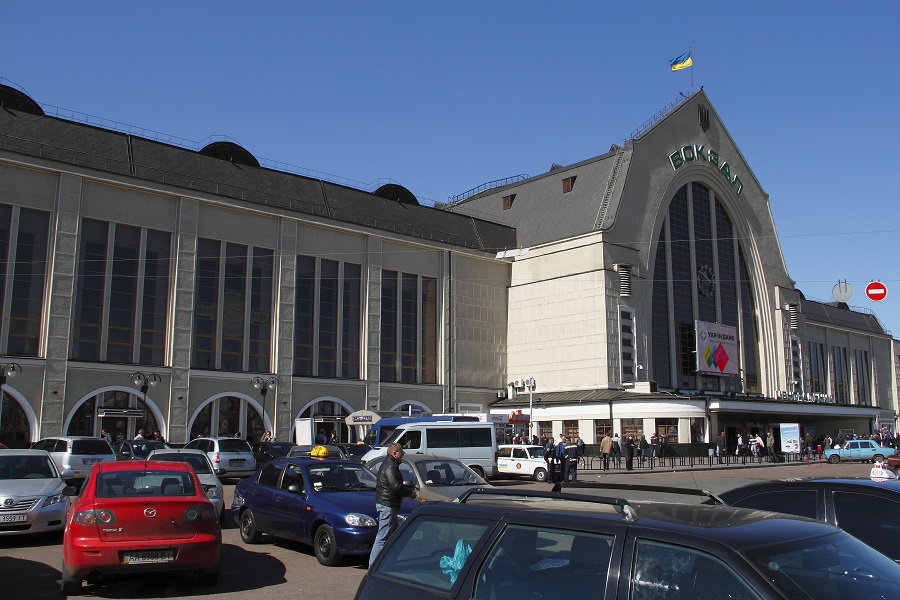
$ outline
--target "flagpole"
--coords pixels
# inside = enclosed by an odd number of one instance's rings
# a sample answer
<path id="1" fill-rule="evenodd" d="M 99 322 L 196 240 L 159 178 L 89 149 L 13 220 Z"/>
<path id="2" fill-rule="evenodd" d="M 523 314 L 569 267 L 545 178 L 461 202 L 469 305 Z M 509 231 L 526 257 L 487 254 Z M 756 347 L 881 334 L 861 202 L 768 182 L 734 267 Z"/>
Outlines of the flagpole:
<path id="1" fill-rule="evenodd" d="M 689 47 L 689 50 L 691 58 L 691 68 L 690 66 L 691 74 L 691 86 L 692 94 L 693 96 L 694 90 L 693 69 L 693 60 L 692 47 Z"/>

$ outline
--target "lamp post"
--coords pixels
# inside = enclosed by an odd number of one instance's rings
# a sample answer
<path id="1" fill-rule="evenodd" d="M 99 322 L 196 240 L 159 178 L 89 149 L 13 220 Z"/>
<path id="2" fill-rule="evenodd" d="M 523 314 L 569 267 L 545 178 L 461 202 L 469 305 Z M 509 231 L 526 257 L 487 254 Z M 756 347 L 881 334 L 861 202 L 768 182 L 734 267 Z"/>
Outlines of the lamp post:
<path id="1" fill-rule="evenodd" d="M 146 374 L 141 372 L 136 372 L 132 374 L 132 380 L 135 384 L 140 386 L 140 390 L 142 394 L 142 398 L 144 405 L 144 409 L 146 409 L 146 396 L 149 388 L 157 385 L 161 380 L 160 376 L 155 373 Z M 153 433 L 148 431 L 147 435 L 149 436 Z M 142 421 L 141 426 L 146 425 Z"/>
<path id="2" fill-rule="evenodd" d="M 254 376 L 251 381 L 254 388 L 260 391 L 262 397 L 263 415 L 263 419 L 265 418 L 266 402 L 266 397 L 269 389 L 277 390 L 278 380 L 276 377 L 272 376 L 265 378 L 258 376 Z M 273 405 L 273 420 L 274 418 L 274 403 Z M 274 431 L 274 424 L 273 426 L 273 433 Z"/>
<path id="3" fill-rule="evenodd" d="M 3 387 L 8 379 L 13 377 L 22 370 L 21 366 L 16 363 L 7 363 L 0 372 L 0 423 L 2 423 L 2 411 Z"/>
<path id="4" fill-rule="evenodd" d="M 524 383 L 525 387 L 528 391 L 529 395 L 529 444 L 533 438 L 534 434 L 533 429 L 533 392 L 536 384 L 535 380 L 532 376 L 531 378 L 525 380 Z"/>

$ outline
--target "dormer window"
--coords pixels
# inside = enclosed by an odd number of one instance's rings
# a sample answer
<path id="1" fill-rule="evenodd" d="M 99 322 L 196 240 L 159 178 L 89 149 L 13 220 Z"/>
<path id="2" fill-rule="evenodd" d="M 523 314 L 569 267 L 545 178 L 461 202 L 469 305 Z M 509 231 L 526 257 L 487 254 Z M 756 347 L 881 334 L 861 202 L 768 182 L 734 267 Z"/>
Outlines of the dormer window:
<path id="1" fill-rule="evenodd" d="M 503 197 L 503 210 L 508 210 L 512 208 L 514 200 L 515 200 L 516 194 L 512 194 Z"/>
<path id="2" fill-rule="evenodd" d="M 576 176 L 572 176 L 562 180 L 563 184 L 563 194 L 571 192 L 574 186 L 574 183 L 576 179 Z"/>

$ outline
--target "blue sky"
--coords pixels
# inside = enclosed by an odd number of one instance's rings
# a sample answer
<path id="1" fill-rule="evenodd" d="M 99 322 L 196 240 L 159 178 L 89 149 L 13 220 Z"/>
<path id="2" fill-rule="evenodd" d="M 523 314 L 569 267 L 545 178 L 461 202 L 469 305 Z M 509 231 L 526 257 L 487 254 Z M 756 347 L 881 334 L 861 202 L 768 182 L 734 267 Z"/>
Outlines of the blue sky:
<path id="1" fill-rule="evenodd" d="M 514 175 L 546 173 L 552 163 L 571 164 L 603 153 L 692 86 L 690 70 L 671 73 L 667 62 L 692 47 L 694 88 L 703 87 L 769 198 L 789 273 L 808 297 L 829 302 L 834 284 L 845 279 L 857 290 L 849 305 L 874 310 L 884 325 L 900 338 L 900 212 L 898 208 L 900 59 L 900 2 L 532 2 L 509 2 L 68 2 L 14 3 L 4 7 L 0 76 L 24 88 L 36 101 L 200 142 L 211 136 L 228 135 L 256 156 L 370 184 L 387 177 L 399 182 L 423 200 L 440 201 L 485 182 Z M 874 278 L 888 285 L 888 297 L 878 304 L 865 299 L 864 286 Z"/>

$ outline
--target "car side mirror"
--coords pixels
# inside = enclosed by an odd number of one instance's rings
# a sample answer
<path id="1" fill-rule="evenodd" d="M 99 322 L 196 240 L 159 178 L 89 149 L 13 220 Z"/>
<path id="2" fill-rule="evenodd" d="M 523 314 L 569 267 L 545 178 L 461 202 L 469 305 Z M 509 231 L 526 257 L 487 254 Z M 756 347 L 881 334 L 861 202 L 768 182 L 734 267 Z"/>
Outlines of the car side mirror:
<path id="1" fill-rule="evenodd" d="M 402 484 L 404 486 L 402 487 L 412 488 L 416 488 L 416 485 L 414 481 L 410 480 L 404 480 Z"/>
<path id="2" fill-rule="evenodd" d="M 297 484 L 291 484 L 287 489 L 288 492 L 295 494 L 303 494 L 304 490 L 302 486 Z"/>
<path id="3" fill-rule="evenodd" d="M 66 485 L 62 490 L 62 494 L 66 496 L 78 496 L 78 488 L 74 486 L 70 485 Z"/>
<path id="4" fill-rule="evenodd" d="M 123 450 L 121 453 L 121 455 L 126 456 L 130 456 L 130 452 L 126 451 L 128 450 Z"/>

